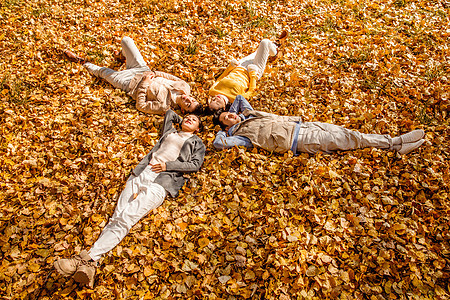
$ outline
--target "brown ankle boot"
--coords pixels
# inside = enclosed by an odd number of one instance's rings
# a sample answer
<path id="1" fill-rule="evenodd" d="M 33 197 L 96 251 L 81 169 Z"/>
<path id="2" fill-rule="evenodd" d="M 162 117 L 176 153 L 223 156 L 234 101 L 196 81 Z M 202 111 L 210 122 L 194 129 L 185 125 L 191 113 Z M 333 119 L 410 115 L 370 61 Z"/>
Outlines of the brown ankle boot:
<path id="1" fill-rule="evenodd" d="M 117 50 L 113 52 L 113 56 L 116 60 L 117 61 L 122 64 L 126 62 L 126 59 L 122 52 L 123 51 L 117 51 Z"/>
<path id="2" fill-rule="evenodd" d="M 69 50 L 66 50 L 63 52 L 68 59 L 73 62 L 83 64 L 87 62 L 87 60 L 86 60 L 81 57 L 80 57 L 73 52 Z"/>
<path id="3" fill-rule="evenodd" d="M 70 276 L 74 274 L 77 270 L 79 266 L 89 261 L 92 261 L 91 257 L 89 256 L 87 251 L 83 250 L 80 254 L 68 259 L 60 259 L 54 262 L 54 266 L 55 268 L 58 272 L 59 273 L 64 276 Z"/>
<path id="4" fill-rule="evenodd" d="M 279 47 L 283 46 L 285 42 L 289 35 L 289 32 L 285 30 L 282 31 L 282 32 L 274 43 L 275 43 L 276 46 Z"/>
<path id="5" fill-rule="evenodd" d="M 82 265 L 78 267 L 77 271 L 73 275 L 73 280 L 80 283 L 87 285 L 91 290 L 94 286 L 94 279 L 96 271 L 97 264 L 96 263 L 92 261 Z"/>

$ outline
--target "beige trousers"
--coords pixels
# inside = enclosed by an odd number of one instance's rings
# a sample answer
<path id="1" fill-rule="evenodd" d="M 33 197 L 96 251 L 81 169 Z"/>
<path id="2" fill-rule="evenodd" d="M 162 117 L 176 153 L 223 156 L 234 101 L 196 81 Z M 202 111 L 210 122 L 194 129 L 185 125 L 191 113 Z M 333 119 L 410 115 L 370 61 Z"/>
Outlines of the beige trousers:
<path id="1" fill-rule="evenodd" d="M 150 70 L 136 46 L 133 40 L 129 37 L 126 36 L 121 40 L 122 52 L 126 59 L 126 70 L 118 71 L 105 67 L 100 67 L 87 61 L 83 66 L 88 70 L 88 72 L 94 75 L 107 81 L 116 88 L 121 89 L 126 92 L 129 92 L 129 84 L 132 79 L 138 74 L 143 73 Z"/>
<path id="2" fill-rule="evenodd" d="M 361 133 L 357 131 L 347 129 L 337 125 L 327 123 L 315 122 L 305 122 L 301 124 L 299 132 L 297 148 L 298 152 L 314 153 L 318 152 L 331 153 L 338 150 L 349 150 L 368 147 L 373 147 L 383 149 L 392 149 L 393 143 L 390 135 L 370 134 Z"/>
<path id="3" fill-rule="evenodd" d="M 160 206 L 166 196 L 166 190 L 160 185 L 152 181 L 159 175 L 151 170 L 151 166 L 147 166 L 141 174 L 137 177 L 132 175 L 128 180 L 125 187 L 120 196 L 113 215 L 105 227 L 97 240 L 89 251 L 89 256 L 95 261 L 99 260 L 101 256 L 114 248 L 128 233 L 133 226 L 150 211 Z"/>

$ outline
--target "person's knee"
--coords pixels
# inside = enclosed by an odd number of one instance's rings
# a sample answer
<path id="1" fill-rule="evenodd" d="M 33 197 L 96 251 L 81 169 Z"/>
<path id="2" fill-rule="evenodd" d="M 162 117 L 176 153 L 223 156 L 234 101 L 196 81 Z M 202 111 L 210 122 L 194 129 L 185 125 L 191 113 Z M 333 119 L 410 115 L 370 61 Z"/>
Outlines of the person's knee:
<path id="1" fill-rule="evenodd" d="M 268 39 L 263 39 L 260 43 L 260 45 L 266 47 L 270 45 L 271 43 L 272 42 Z"/>
<path id="2" fill-rule="evenodd" d="M 273 56 L 277 54 L 277 48 L 275 44 L 271 41 L 268 39 L 263 39 L 260 43 L 260 47 L 261 47 L 265 48 L 269 50 L 269 55 Z"/>
<path id="3" fill-rule="evenodd" d="M 125 44 L 127 44 L 131 42 L 133 42 L 132 38 L 128 37 L 129 36 L 124 36 L 121 41 L 122 48 Z"/>

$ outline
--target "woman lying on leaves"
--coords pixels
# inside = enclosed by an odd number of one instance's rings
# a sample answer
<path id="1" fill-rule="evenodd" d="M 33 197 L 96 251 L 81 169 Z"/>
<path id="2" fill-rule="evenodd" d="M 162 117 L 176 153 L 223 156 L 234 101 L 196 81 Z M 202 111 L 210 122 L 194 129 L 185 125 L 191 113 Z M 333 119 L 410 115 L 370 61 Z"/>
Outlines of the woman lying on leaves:
<path id="1" fill-rule="evenodd" d="M 205 146 L 200 138 L 196 134 L 202 127 L 199 117 L 195 115 L 188 115 L 183 119 L 170 109 L 165 116 L 161 137 L 154 147 L 143 159 L 132 172 L 118 200 L 114 213 L 98 238 L 89 251 L 83 250 L 80 254 L 68 259 L 59 259 L 54 262 L 54 266 L 59 273 L 65 276 L 72 276 L 75 281 L 86 284 L 92 289 L 96 270 L 97 262 L 103 255 L 113 249 L 128 233 L 131 228 L 135 224 L 149 212 L 162 204 L 167 194 L 173 197 L 177 196 L 179 191 L 187 180 L 183 175 L 187 173 L 197 172 L 203 163 L 205 152 Z M 172 124 L 180 124 L 181 130 L 177 131 Z"/>
<path id="2" fill-rule="evenodd" d="M 239 61 L 233 59 L 230 64 L 209 90 L 210 99 L 208 105 L 210 112 L 213 113 L 221 109 L 227 109 L 235 99 L 237 95 L 241 95 L 248 99 L 252 96 L 256 88 L 256 81 L 262 77 L 269 55 L 273 61 L 279 56 L 278 49 L 287 38 L 287 32 L 283 31 L 275 43 L 267 39 L 263 39 L 259 45 L 257 51 L 245 57 Z"/>
<path id="3" fill-rule="evenodd" d="M 129 94 L 136 102 L 136 108 L 142 112 L 154 114 L 164 114 L 170 107 L 179 106 L 182 112 L 194 113 L 198 114 L 202 112 L 202 105 L 190 96 L 190 87 L 186 82 L 175 76 L 164 72 L 150 70 L 136 46 L 133 40 L 129 37 L 125 36 L 121 41 L 122 51 L 115 54 L 116 59 L 123 63 L 126 62 L 126 69 L 121 71 L 116 71 L 109 68 L 97 66 L 68 50 L 64 51 L 64 53 L 70 61 L 82 64 L 90 73 L 107 81 L 115 87 L 121 89 Z"/>

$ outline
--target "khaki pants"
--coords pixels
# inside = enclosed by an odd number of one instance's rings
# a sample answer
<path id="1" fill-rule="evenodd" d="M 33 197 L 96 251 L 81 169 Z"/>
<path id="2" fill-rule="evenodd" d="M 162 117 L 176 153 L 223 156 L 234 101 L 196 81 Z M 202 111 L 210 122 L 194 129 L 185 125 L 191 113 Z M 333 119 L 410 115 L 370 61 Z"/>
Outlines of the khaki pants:
<path id="1" fill-rule="evenodd" d="M 143 73 L 150 70 L 136 46 L 133 40 L 129 37 L 125 36 L 121 42 L 122 48 L 122 52 L 126 59 L 126 70 L 116 71 L 106 67 L 100 67 L 92 63 L 88 62 L 83 65 L 88 71 L 90 73 L 107 81 L 116 88 L 121 89 L 126 92 L 129 92 L 129 84 L 136 74 Z"/>
<path id="2" fill-rule="evenodd" d="M 297 148 L 298 152 L 314 153 L 319 152 L 331 153 L 338 150 L 349 150 L 368 147 L 373 147 L 383 149 L 392 149 L 392 139 L 390 135 L 369 134 L 365 134 L 336 125 L 327 123 L 315 122 L 306 122 L 301 124 L 299 132 Z"/>
<path id="3" fill-rule="evenodd" d="M 134 225 L 149 212 L 162 204 L 166 194 L 165 189 L 160 185 L 152 181 L 159 175 L 151 170 L 151 166 L 147 166 L 141 174 L 137 177 L 132 175 L 128 180 L 125 187 L 120 196 L 113 215 L 105 227 L 97 240 L 89 251 L 89 256 L 95 261 L 99 260 L 101 256 L 114 248 L 126 235 L 132 227 Z"/>
<path id="4" fill-rule="evenodd" d="M 269 56 L 275 56 L 277 53 L 277 47 L 274 43 L 267 39 L 263 39 L 260 43 L 255 53 L 253 53 L 239 60 L 239 64 L 246 69 L 250 64 L 254 64 L 259 68 L 257 73 L 258 79 L 263 75 L 266 65 Z"/>

